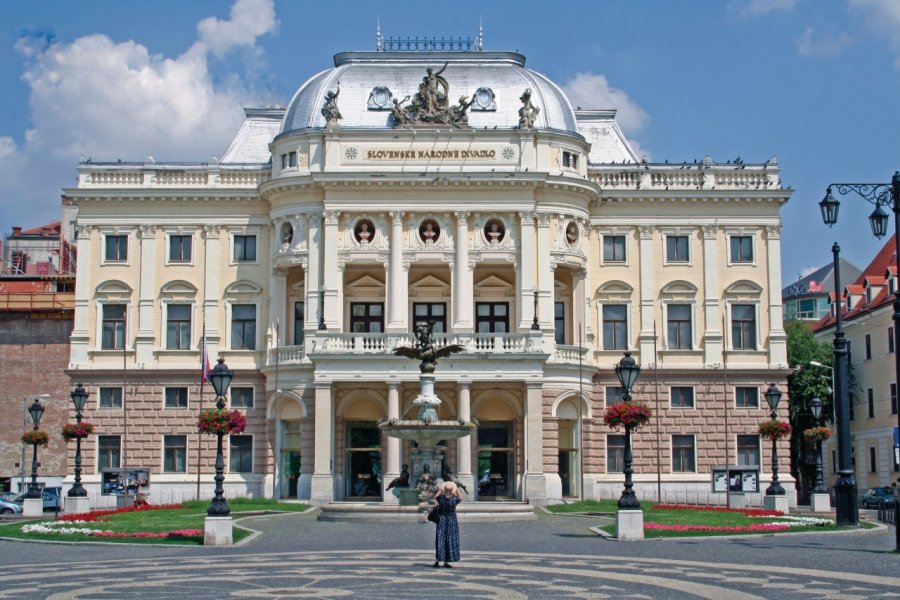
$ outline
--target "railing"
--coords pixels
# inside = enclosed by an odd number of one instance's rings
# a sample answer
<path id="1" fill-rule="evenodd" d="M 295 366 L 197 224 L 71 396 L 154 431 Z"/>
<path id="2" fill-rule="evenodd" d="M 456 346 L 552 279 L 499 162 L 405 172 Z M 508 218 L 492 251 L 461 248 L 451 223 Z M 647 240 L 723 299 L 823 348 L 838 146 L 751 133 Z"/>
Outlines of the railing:
<path id="1" fill-rule="evenodd" d="M 89 168 L 82 167 L 81 180 L 81 187 L 168 187 L 173 186 L 195 188 L 217 188 L 222 187 L 255 188 L 270 178 L 270 172 L 266 170 L 240 168 L 236 169 L 228 169 L 217 166 L 205 166 L 180 170 L 157 169 L 152 165 L 146 165 L 105 170 L 101 165 Z"/>
<path id="2" fill-rule="evenodd" d="M 74 309 L 74 293 L 38 292 L 13 292 L 0 292 L 0 311 L 23 311 L 27 312 L 43 310 L 59 310 Z"/>
<path id="3" fill-rule="evenodd" d="M 591 165 L 587 176 L 604 190 L 695 190 L 699 189 L 736 190 L 755 190 L 780 189 L 780 179 L 777 164 L 771 163 L 760 165 L 728 164 L 707 164 L 697 163 L 677 165 L 673 164 L 650 164 L 643 163 L 623 166 Z"/>
<path id="4" fill-rule="evenodd" d="M 900 512 L 900 503 L 895 500 L 888 501 L 880 500 L 878 504 L 877 515 L 877 520 L 882 523 L 896 526 L 898 521 L 898 512 Z"/>
<path id="5" fill-rule="evenodd" d="M 296 346 L 287 346 L 275 348 L 270 348 L 267 353 L 267 365 L 272 365 L 279 364 L 284 365 L 299 364 L 305 358 L 305 348 L 301 345 Z"/>
<path id="6" fill-rule="evenodd" d="M 583 361 L 587 358 L 588 348 L 584 346 L 573 346 L 556 344 L 552 358 L 553 362 L 562 362 L 571 363 Z"/>

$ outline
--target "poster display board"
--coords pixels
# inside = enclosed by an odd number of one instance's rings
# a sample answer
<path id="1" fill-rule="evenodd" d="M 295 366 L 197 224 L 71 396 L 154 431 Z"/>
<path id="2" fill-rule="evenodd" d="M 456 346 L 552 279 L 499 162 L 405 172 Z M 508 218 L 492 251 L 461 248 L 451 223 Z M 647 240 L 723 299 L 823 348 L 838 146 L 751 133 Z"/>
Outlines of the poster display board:
<path id="1" fill-rule="evenodd" d="M 125 495 L 125 471 L 118 469 L 103 469 L 101 473 L 101 495 Z M 127 483 L 129 496 L 145 495 L 149 493 L 150 477 L 150 470 L 147 468 L 134 468 L 127 471 Z"/>
<path id="2" fill-rule="evenodd" d="M 759 467 L 752 465 L 731 465 L 727 466 L 717 466 L 712 468 L 712 491 L 715 493 L 735 492 L 752 493 L 759 493 Z"/>

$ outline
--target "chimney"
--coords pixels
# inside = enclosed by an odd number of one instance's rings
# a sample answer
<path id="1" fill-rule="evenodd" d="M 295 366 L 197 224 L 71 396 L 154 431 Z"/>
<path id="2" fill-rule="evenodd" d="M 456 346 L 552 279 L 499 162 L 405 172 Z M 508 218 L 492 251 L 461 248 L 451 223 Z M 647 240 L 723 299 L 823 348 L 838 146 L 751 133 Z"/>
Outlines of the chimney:
<path id="1" fill-rule="evenodd" d="M 21 233 L 22 228 L 20 227 L 13 227 L 12 230 L 12 236 L 15 237 L 19 237 Z"/>

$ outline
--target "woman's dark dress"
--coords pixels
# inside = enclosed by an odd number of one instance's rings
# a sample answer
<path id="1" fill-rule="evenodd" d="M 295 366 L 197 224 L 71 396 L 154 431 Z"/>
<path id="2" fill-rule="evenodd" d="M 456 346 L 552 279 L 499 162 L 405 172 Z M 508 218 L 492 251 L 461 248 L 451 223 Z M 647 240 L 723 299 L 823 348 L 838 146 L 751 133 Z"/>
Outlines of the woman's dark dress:
<path id="1" fill-rule="evenodd" d="M 440 519 L 436 529 L 436 561 L 451 562 L 456 562 L 460 560 L 460 552 L 459 531 L 456 513 L 456 507 L 460 500 L 455 496 L 446 497 L 443 493 L 437 497 Z"/>

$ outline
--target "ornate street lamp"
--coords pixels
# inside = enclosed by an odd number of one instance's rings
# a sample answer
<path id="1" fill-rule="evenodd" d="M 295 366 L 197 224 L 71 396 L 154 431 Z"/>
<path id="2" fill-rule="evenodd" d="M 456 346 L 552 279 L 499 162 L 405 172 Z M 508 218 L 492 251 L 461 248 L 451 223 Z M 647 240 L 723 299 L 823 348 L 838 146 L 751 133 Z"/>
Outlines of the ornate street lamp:
<path id="1" fill-rule="evenodd" d="M 816 444 L 815 473 L 815 480 L 814 493 L 819 494 L 827 494 L 827 489 L 824 483 L 824 478 L 822 464 L 822 440 L 817 437 Z M 819 398 L 813 398 L 810 404 L 810 408 L 814 421 L 816 427 L 820 427 L 822 423 L 821 419 L 822 403 Z"/>
<path id="2" fill-rule="evenodd" d="M 223 438 L 224 432 L 220 430 L 216 433 L 217 437 L 217 452 L 215 466 L 215 484 L 214 497 L 207 511 L 208 516 L 221 517 L 229 515 L 230 510 L 225 499 L 223 485 L 224 477 Z M 216 408 L 223 411 L 226 406 L 225 397 L 233 377 L 233 373 L 225 364 L 223 358 L 219 358 L 217 364 L 209 374 L 209 378 L 216 394 Z"/>
<path id="3" fill-rule="evenodd" d="M 618 509 L 635 510 L 640 509 L 640 504 L 633 490 L 632 476 L 633 472 L 632 465 L 633 460 L 631 438 L 633 425 L 625 425 L 625 434 L 624 465 L 623 472 L 625 476 L 624 489 L 618 503 Z M 628 403 L 631 399 L 631 391 L 642 369 L 631 356 L 631 352 L 625 352 L 624 356 L 615 367 L 615 372 L 622 388 L 622 401 Z"/>
<path id="4" fill-rule="evenodd" d="M 538 317 L 539 303 L 539 293 L 537 289 L 534 289 L 533 294 L 533 321 L 531 325 L 531 331 L 540 331 L 540 326 Z"/>
<path id="5" fill-rule="evenodd" d="M 24 497 L 29 499 L 42 498 L 42 494 L 37 484 L 37 471 L 38 463 L 37 461 L 38 443 L 33 443 L 33 454 L 31 480 L 29 488 Z M 32 419 L 34 432 L 38 431 L 40 421 L 45 409 L 38 399 L 35 398 L 32 405 L 27 409 Z"/>
<path id="6" fill-rule="evenodd" d="M 781 496 L 785 495 L 785 489 L 779 484 L 778 473 L 777 441 L 773 436 L 772 441 L 772 482 L 766 490 L 766 496 Z M 781 398 L 782 394 L 775 384 L 771 383 L 765 393 L 766 400 L 771 412 L 770 415 L 773 420 L 777 419 L 777 408 Z"/>
<path id="7" fill-rule="evenodd" d="M 838 454 L 838 478 L 834 486 L 836 521 L 838 525 L 858 525 L 857 489 L 853 470 L 850 443 L 848 374 L 848 357 L 846 343 L 842 329 L 841 293 L 838 263 L 840 249 L 836 242 L 832 249 L 834 255 L 836 316 L 834 347 L 834 397 Z M 828 186 L 826 197 L 820 202 L 824 223 L 832 227 L 837 221 L 839 202 L 832 195 L 832 188 L 839 195 L 848 195 L 852 193 L 875 206 L 869 220 L 873 235 L 881 239 L 887 232 L 889 217 L 883 208 L 889 206 L 894 215 L 895 259 L 900 255 L 900 171 L 895 171 L 890 183 L 833 183 Z M 893 304 L 894 348 L 900 348 L 900 283 L 895 287 Z M 900 350 L 895 355 L 895 382 L 900 384 Z M 898 427 L 900 427 L 900 411 L 898 411 Z M 900 550 L 900 538 L 896 549 Z"/>
<path id="8" fill-rule="evenodd" d="M 81 437 L 80 435 L 76 437 L 75 470 L 75 479 L 72 487 L 67 494 L 68 497 L 83 497 L 87 496 L 87 492 L 81 483 L 81 475 L 82 471 L 81 460 Z M 82 421 L 82 412 L 88 397 L 88 393 L 84 388 L 82 384 L 78 383 L 70 395 L 75 408 L 76 423 L 80 425 Z"/>

